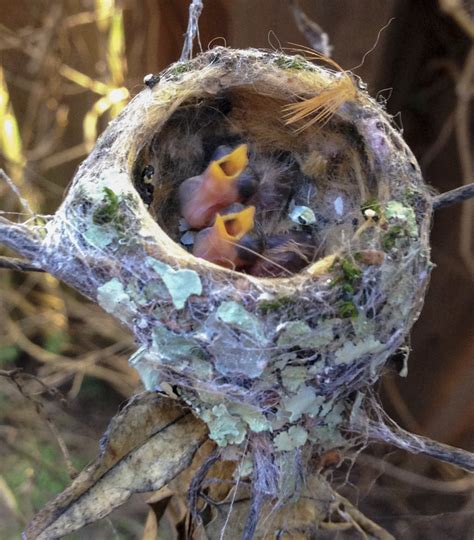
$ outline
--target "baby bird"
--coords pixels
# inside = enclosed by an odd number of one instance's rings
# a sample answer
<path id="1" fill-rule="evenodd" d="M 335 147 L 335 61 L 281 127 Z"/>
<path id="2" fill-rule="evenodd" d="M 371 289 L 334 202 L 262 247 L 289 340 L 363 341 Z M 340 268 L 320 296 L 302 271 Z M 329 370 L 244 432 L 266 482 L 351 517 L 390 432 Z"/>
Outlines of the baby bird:
<path id="1" fill-rule="evenodd" d="M 193 255 L 227 268 L 240 269 L 248 267 L 255 263 L 258 254 L 262 249 L 262 243 L 259 238 L 249 235 L 254 226 L 255 207 L 251 206 L 239 212 L 221 215 L 217 214 L 213 225 L 199 232 L 194 239 Z"/>
<path id="2" fill-rule="evenodd" d="M 251 197 L 248 203 L 256 206 L 256 219 L 259 223 L 264 231 L 273 231 L 282 218 L 282 216 L 286 214 L 289 201 L 295 189 L 296 175 L 297 171 L 294 164 L 284 155 L 275 156 L 263 155 L 253 160 L 252 165 L 258 178 L 260 179 L 256 192 Z"/>
<path id="3" fill-rule="evenodd" d="M 284 277 L 300 271 L 306 266 L 312 262 L 315 255 L 316 249 L 312 235 L 302 231 L 290 231 L 287 233 L 273 235 L 266 237 L 264 251 L 253 266 L 249 270 L 249 274 L 259 277 Z"/>
<path id="4" fill-rule="evenodd" d="M 255 192 L 257 181 L 248 166 L 247 144 L 242 144 L 233 149 L 227 146 L 219 147 L 214 154 L 211 162 L 202 174 L 185 180 L 179 187 L 179 197 L 181 213 L 191 228 L 200 229 L 209 225 L 213 222 L 214 216 L 220 211 L 231 204 L 237 202 L 244 202 Z"/>

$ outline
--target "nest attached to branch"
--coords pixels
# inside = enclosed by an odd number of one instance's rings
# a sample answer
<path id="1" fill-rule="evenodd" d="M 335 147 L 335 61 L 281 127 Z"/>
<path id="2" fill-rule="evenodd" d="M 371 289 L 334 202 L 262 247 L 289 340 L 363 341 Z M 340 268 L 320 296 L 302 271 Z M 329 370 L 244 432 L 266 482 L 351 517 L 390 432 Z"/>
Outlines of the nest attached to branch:
<path id="1" fill-rule="evenodd" d="M 381 106 L 368 96 L 359 80 L 331 64 L 315 65 L 303 56 L 253 50 L 215 48 L 188 62 L 174 64 L 159 76 L 146 77 L 146 88 L 138 94 L 100 138 L 94 151 L 79 169 L 62 206 L 47 227 L 46 253 L 41 264 L 94 300 L 129 327 L 141 346 L 131 360 L 148 390 L 158 389 L 187 403 L 208 425 L 211 437 L 220 447 L 247 448 L 254 461 L 253 483 L 257 492 L 284 497 L 284 477 L 300 463 L 304 447 L 320 454 L 333 448 L 351 448 L 351 422 L 363 410 L 365 391 L 376 381 L 388 359 L 402 346 L 421 309 L 430 270 L 428 237 L 431 217 L 431 198 L 415 159 Z M 219 144 L 246 144 L 264 196 L 279 201 L 258 223 L 262 234 L 305 232 L 315 247 L 304 268 L 296 273 L 284 268 L 278 277 L 261 277 L 221 267 L 193 256 L 184 242 L 178 198 L 178 186 L 188 178 L 202 173 Z"/>

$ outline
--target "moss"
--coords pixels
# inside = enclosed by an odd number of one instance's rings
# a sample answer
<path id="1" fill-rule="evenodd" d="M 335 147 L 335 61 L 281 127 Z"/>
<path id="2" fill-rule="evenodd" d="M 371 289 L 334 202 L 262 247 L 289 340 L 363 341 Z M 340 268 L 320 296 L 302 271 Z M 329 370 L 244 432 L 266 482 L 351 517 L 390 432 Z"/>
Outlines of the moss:
<path id="1" fill-rule="evenodd" d="M 172 67 L 169 73 L 173 76 L 178 76 L 184 73 L 188 72 L 192 70 L 192 66 L 191 62 L 181 62 Z"/>
<path id="2" fill-rule="evenodd" d="M 307 61 L 302 57 L 298 55 L 292 57 L 284 56 L 278 56 L 274 61 L 275 65 L 282 69 L 307 70 L 309 66 Z"/>
<path id="3" fill-rule="evenodd" d="M 362 270 L 356 265 L 347 259 L 343 259 L 341 262 L 341 268 L 344 274 L 345 279 L 352 284 L 355 281 L 361 278 L 362 274 Z"/>
<path id="4" fill-rule="evenodd" d="M 93 222 L 98 225 L 101 225 L 112 222 L 116 217 L 118 213 L 119 209 L 120 202 L 118 197 L 110 188 L 104 187 L 103 190 L 104 194 L 104 198 L 101 205 L 94 211 L 93 216 Z"/>
<path id="5" fill-rule="evenodd" d="M 382 247 L 385 251 L 389 251 L 395 247 L 396 240 L 402 236 L 403 231 L 401 226 L 393 226 L 383 235 L 382 240 Z"/>
<path id="6" fill-rule="evenodd" d="M 261 314 L 266 314 L 278 311 L 282 309 L 287 310 L 296 304 L 294 298 L 285 296 L 275 298 L 262 300 L 257 304 L 257 309 Z"/>
<path id="7" fill-rule="evenodd" d="M 360 267 L 348 259 L 342 259 L 339 265 L 334 265 L 333 268 L 338 268 L 342 271 L 342 275 L 333 280 L 332 287 L 339 286 L 341 291 L 341 298 L 338 304 L 339 314 L 342 318 L 355 318 L 358 314 L 357 308 L 353 300 L 353 296 L 356 292 L 358 283 L 362 276 L 362 271 Z"/>
<path id="8" fill-rule="evenodd" d="M 339 312 L 341 317 L 346 318 L 356 318 L 358 314 L 358 312 L 357 308 L 352 300 L 345 300 L 347 301 L 342 301 L 339 305 Z"/>

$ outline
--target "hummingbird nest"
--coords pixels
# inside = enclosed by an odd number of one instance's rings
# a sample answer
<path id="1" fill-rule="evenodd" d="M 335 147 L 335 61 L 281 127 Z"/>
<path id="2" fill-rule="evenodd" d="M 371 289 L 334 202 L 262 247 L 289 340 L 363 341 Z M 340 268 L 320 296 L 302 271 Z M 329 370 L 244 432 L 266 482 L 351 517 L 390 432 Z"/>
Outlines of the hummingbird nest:
<path id="1" fill-rule="evenodd" d="M 296 474 L 304 455 L 351 448 L 355 443 L 355 419 L 363 413 L 369 388 L 376 382 L 388 359 L 402 347 L 422 305 L 431 267 L 428 240 L 431 216 L 431 195 L 423 181 L 416 160 L 380 104 L 368 96 L 362 83 L 329 60 L 315 66 L 306 56 L 254 50 L 235 50 L 217 47 L 187 62 L 178 62 L 159 75 L 145 77 L 146 86 L 102 135 L 92 153 L 79 169 L 60 210 L 47 226 L 46 243 L 56 262 L 53 272 L 98 303 L 132 330 L 140 347 L 131 359 L 147 390 L 158 390 L 184 402 L 208 425 L 210 437 L 230 455 L 253 457 L 256 490 L 274 496 L 287 496 L 284 479 Z M 277 261 L 279 272 L 262 277 L 213 264 L 192 254 L 193 233 L 183 224 L 178 197 L 180 183 L 205 171 L 214 150 L 222 145 L 247 144 L 249 164 L 255 172 L 264 197 L 279 201 L 268 215 L 262 215 L 256 226 L 264 239 L 274 234 L 306 234 L 313 248 L 298 272 Z M 272 254 L 255 254 L 273 265 Z M 241 477 L 251 471 L 242 465 Z"/>

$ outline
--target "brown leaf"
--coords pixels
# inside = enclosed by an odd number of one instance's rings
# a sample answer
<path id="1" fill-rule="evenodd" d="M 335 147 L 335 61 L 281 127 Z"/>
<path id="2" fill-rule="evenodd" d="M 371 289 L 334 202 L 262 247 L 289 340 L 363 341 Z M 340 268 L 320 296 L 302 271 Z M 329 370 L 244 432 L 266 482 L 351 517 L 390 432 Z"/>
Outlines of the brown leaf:
<path id="1" fill-rule="evenodd" d="M 132 399 L 122 411 L 113 418 L 101 443 L 101 451 L 97 459 L 79 475 L 73 483 L 37 514 L 25 532 L 25 539 L 51 540 L 60 537 L 108 515 L 113 509 L 122 504 L 134 493 L 158 490 L 166 484 L 189 465 L 195 452 L 207 437 L 207 427 L 176 401 L 151 392 L 139 395 Z"/>

